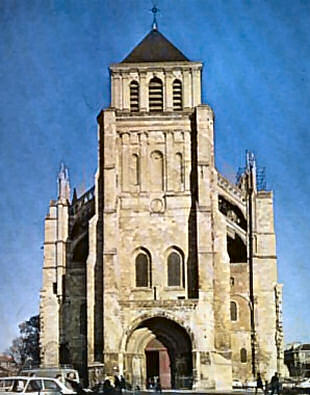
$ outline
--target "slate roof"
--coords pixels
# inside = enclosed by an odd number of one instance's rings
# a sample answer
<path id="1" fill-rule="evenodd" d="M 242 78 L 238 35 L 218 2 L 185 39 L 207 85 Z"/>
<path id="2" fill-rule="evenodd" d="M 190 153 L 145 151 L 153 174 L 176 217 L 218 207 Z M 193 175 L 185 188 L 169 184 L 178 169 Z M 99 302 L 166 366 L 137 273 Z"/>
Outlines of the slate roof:
<path id="1" fill-rule="evenodd" d="M 121 63 L 132 63 L 155 62 L 166 62 L 175 61 L 188 62 L 189 60 L 169 41 L 158 31 L 154 28 L 133 50 Z"/>

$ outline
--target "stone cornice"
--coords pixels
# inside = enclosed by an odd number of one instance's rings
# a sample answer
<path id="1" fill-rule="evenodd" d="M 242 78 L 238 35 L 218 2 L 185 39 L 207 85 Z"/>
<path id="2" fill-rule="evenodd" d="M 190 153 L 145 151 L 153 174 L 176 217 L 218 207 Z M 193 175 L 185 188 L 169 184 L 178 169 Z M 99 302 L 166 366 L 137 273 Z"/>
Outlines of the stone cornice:
<path id="1" fill-rule="evenodd" d="M 157 113 L 151 112 L 139 112 L 131 113 L 127 111 L 117 110 L 116 113 L 116 122 L 122 122 L 127 121 L 135 123 L 138 121 L 147 122 L 156 121 L 160 120 L 162 122 L 166 122 L 170 119 L 173 123 L 174 122 L 179 120 L 189 122 L 189 116 L 193 113 L 194 109 L 185 110 L 176 112 L 171 111 L 169 112 L 161 112 Z"/>
<path id="2" fill-rule="evenodd" d="M 193 310 L 198 306 L 198 300 L 194 299 L 188 300 L 190 299 L 174 299 L 172 300 L 126 300 L 120 301 L 120 305 L 124 307 L 133 308 L 147 308 L 151 309 L 156 308 L 165 308 L 174 310 L 181 307 Z"/>
<path id="3" fill-rule="evenodd" d="M 180 69 L 186 71 L 197 70 L 201 70 L 204 65 L 200 62 L 176 62 L 170 61 L 172 62 L 155 62 L 135 63 L 131 63 L 111 64 L 109 68 L 112 74 L 122 72 L 128 73 L 132 72 L 143 71 L 147 72 L 160 71 L 171 71 L 176 69 Z"/>

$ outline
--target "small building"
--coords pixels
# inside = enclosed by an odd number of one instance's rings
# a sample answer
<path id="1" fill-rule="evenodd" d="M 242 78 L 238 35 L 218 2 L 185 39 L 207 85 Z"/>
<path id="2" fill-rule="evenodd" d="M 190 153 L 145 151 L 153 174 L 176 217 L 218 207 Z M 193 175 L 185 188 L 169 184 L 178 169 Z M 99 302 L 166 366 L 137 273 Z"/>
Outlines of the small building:
<path id="1" fill-rule="evenodd" d="M 310 344 L 293 343 L 288 345 L 284 351 L 284 362 L 289 370 L 290 376 L 295 377 L 310 377 Z"/>
<path id="2" fill-rule="evenodd" d="M 0 356 L 0 376 L 3 377 L 12 375 L 16 373 L 17 371 L 17 366 L 12 356 L 7 354 L 1 353 Z"/>

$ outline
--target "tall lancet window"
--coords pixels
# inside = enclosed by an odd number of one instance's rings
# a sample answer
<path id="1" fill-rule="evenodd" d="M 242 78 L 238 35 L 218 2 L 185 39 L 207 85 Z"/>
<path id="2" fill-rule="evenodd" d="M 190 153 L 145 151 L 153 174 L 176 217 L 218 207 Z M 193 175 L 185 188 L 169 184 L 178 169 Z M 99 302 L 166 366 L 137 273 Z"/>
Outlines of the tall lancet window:
<path id="1" fill-rule="evenodd" d="M 236 302 L 232 301 L 230 303 L 230 311 L 231 321 L 237 321 L 237 306 Z"/>
<path id="2" fill-rule="evenodd" d="M 136 257 L 135 261 L 136 283 L 136 287 L 150 287 L 151 285 L 151 273 L 150 260 L 148 255 L 144 252 L 140 252 Z"/>
<path id="3" fill-rule="evenodd" d="M 140 159 L 137 153 L 132 155 L 131 172 L 131 183 L 134 185 L 139 185 L 140 183 Z"/>
<path id="4" fill-rule="evenodd" d="M 176 111 L 181 111 L 182 109 L 182 84 L 180 80 L 176 79 L 173 83 L 173 110 Z"/>
<path id="5" fill-rule="evenodd" d="M 171 252 L 168 257 L 168 286 L 183 286 L 183 267 L 182 258 L 179 253 L 175 252 Z"/>
<path id="6" fill-rule="evenodd" d="M 152 112 L 162 112 L 163 110 L 163 86 L 162 82 L 159 78 L 155 77 L 154 78 L 150 80 L 149 87 L 149 111 Z"/>
<path id="7" fill-rule="evenodd" d="M 241 363 L 247 363 L 247 350 L 245 348 L 241 348 L 240 351 L 240 359 Z"/>
<path id="8" fill-rule="evenodd" d="M 183 165 L 182 154 L 181 153 L 177 153 L 176 156 L 176 163 L 177 181 L 177 190 L 179 191 L 183 190 L 184 178 L 184 172 Z"/>
<path id="9" fill-rule="evenodd" d="M 132 81 L 130 84 L 130 111 L 133 112 L 138 112 L 139 110 L 139 85 L 137 81 Z"/>
<path id="10" fill-rule="evenodd" d="M 151 154 L 151 188 L 153 192 L 158 192 L 163 191 L 164 187 L 164 173 L 163 158 L 163 154 L 159 151 L 153 151 Z"/>

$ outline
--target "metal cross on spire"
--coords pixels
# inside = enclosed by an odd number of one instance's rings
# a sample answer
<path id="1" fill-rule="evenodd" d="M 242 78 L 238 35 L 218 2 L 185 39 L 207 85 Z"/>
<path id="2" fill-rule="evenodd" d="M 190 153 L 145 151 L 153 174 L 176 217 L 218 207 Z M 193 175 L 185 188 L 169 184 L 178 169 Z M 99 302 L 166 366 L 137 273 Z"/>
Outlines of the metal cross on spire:
<path id="1" fill-rule="evenodd" d="M 154 4 L 151 10 L 151 11 L 153 14 L 153 19 L 152 28 L 153 30 L 157 30 L 158 25 L 157 24 L 156 14 L 160 11 L 156 6 L 155 4 Z"/>

